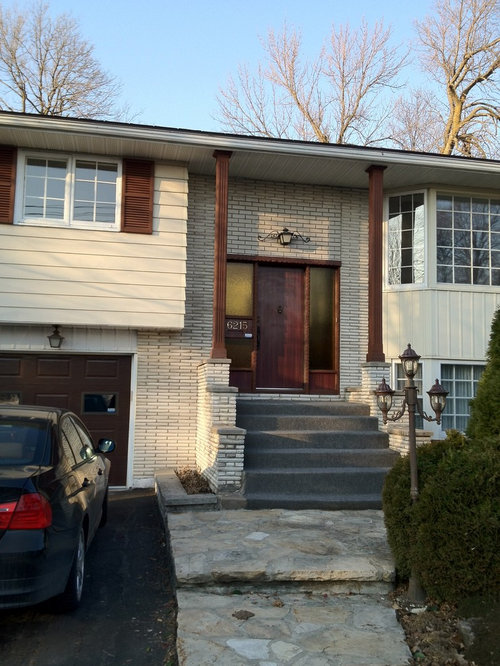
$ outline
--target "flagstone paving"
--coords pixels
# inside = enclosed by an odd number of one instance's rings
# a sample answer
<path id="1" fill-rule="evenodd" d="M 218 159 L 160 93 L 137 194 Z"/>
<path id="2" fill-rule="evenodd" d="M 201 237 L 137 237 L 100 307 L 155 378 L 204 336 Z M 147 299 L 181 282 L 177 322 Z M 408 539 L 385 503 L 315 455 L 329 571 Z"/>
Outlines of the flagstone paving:
<path id="1" fill-rule="evenodd" d="M 178 629 L 177 646 L 180 665 L 185 666 L 216 664 L 223 666 L 276 666 L 284 664 L 306 666 L 402 666 L 408 663 L 411 655 L 387 595 L 393 585 L 394 564 L 387 544 L 382 511 L 291 511 L 275 509 L 255 511 L 239 510 L 168 513 L 167 520 L 175 569 L 178 607 Z"/>

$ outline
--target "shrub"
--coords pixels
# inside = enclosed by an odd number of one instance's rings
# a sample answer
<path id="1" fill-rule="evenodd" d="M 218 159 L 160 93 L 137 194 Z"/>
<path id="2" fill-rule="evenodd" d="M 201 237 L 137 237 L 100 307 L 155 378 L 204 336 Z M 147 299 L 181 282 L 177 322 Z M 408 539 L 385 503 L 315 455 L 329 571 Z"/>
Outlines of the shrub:
<path id="1" fill-rule="evenodd" d="M 470 418 L 467 429 L 468 436 L 476 440 L 487 438 L 491 436 L 500 436 L 500 307 L 494 315 L 487 353 L 487 363 L 478 385 L 477 395 L 471 402 Z"/>
<path id="2" fill-rule="evenodd" d="M 387 533 L 388 542 L 394 557 L 398 576 L 404 579 L 409 577 L 411 569 L 411 553 L 416 534 L 413 515 L 413 503 L 410 496 L 410 467 L 409 456 L 404 456 L 397 461 L 386 477 L 382 495 L 384 516 Z M 456 431 L 449 431 L 446 439 L 434 441 L 417 448 L 417 456 L 418 478 L 420 493 L 425 486 L 429 477 L 434 473 L 437 465 L 449 449 L 462 448 L 465 444 L 465 437 Z"/>
<path id="3" fill-rule="evenodd" d="M 428 594 L 437 600 L 455 601 L 468 595 L 492 590 L 499 583 L 500 567 L 498 536 L 500 527 L 499 502 L 500 466 L 500 437 L 491 437 L 480 442 L 469 440 L 456 431 L 450 431 L 446 440 L 423 446 L 417 450 L 420 495 L 417 502 L 412 504 L 410 496 L 410 474 L 408 457 L 402 458 L 388 474 L 383 493 L 383 504 L 389 544 L 394 556 L 399 575 L 406 578 L 412 569 L 416 572 Z"/>
<path id="4" fill-rule="evenodd" d="M 497 439 L 479 444 L 472 442 L 467 446 L 449 450 L 437 465 L 434 473 L 430 475 L 414 508 L 414 524 L 416 528 L 416 538 L 412 546 L 410 558 L 427 594 L 436 600 L 457 601 L 473 594 L 490 592 L 500 582 L 500 557 L 499 553 L 500 513 L 499 507 L 500 459 Z"/>

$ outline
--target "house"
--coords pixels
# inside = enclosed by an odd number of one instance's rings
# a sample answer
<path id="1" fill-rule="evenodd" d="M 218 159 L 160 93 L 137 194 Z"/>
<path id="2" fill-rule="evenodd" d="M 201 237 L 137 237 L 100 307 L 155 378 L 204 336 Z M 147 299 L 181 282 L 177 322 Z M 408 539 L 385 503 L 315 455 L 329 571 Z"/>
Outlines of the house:
<path id="1" fill-rule="evenodd" d="M 500 162 L 368 148 L 268 139 L 157 127 L 1 112 L 0 123 L 0 399 L 68 407 L 82 415 L 95 435 L 115 437 L 120 444 L 112 462 L 115 486 L 148 486 L 160 467 L 200 466 L 216 487 L 238 487 L 241 479 L 245 431 L 236 425 L 236 403 L 243 395 L 249 400 L 272 396 L 298 401 L 342 401 L 349 397 L 373 404 L 373 390 L 383 376 L 400 388 L 399 356 L 409 341 L 421 357 L 421 389 L 424 394 L 438 376 L 450 393 L 443 427 L 462 427 L 484 360 L 493 313 L 500 304 Z"/>

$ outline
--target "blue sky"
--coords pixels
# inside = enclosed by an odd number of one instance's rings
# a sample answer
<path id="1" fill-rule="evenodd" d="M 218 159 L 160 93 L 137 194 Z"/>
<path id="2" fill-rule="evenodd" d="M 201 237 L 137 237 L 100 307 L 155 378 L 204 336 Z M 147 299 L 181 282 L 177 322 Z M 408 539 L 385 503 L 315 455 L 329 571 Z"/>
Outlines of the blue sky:
<path id="1" fill-rule="evenodd" d="M 217 111 L 216 96 L 230 74 L 235 73 L 239 63 L 255 64 L 263 55 L 260 40 L 271 27 L 279 31 L 284 21 L 301 28 L 305 47 L 310 54 L 318 51 L 332 24 L 350 23 L 353 27 L 359 24 L 363 16 L 371 23 L 381 18 L 394 27 L 394 40 L 408 44 L 414 36 L 413 20 L 422 18 L 431 11 L 433 0 L 421 0 L 416 4 L 394 0 L 265 0 L 142 0 L 48 0 L 52 14 L 69 13 L 79 22 L 82 34 L 95 48 L 95 55 L 104 68 L 123 82 L 123 102 L 128 103 L 138 123 L 214 131 L 221 129 L 213 117 Z M 31 0 L 2 0 L 3 8 L 16 4 L 20 9 L 31 5 Z"/>

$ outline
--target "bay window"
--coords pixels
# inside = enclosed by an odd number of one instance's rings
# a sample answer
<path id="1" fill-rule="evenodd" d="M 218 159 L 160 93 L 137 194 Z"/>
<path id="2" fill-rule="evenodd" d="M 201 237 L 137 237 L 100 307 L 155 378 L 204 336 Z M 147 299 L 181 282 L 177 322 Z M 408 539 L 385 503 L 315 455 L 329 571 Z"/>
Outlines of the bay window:
<path id="1" fill-rule="evenodd" d="M 438 194 L 436 202 L 437 283 L 500 286 L 500 200 L 475 197 Z"/>

